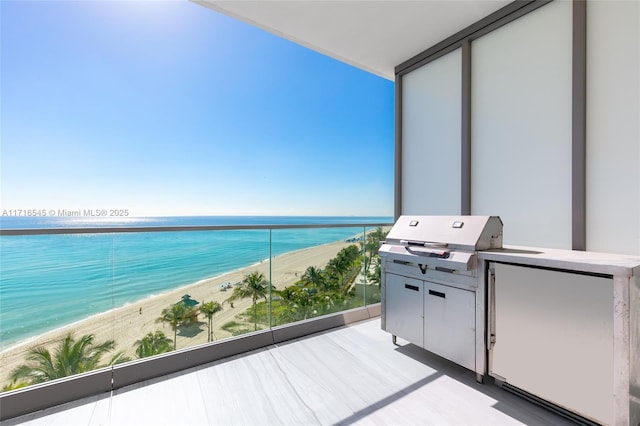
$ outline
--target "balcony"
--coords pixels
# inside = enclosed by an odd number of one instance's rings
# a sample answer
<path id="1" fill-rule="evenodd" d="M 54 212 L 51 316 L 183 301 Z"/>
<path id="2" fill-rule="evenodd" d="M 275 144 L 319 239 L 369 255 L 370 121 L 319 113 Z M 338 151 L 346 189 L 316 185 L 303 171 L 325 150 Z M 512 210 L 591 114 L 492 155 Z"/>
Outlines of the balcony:
<path id="1" fill-rule="evenodd" d="M 475 382 L 475 374 L 401 340 L 398 346 L 393 345 L 389 334 L 381 330 L 379 319 L 372 319 L 290 341 L 269 345 L 263 348 L 155 379 L 146 381 L 6 421 L 5 425 L 26 424 L 297 424 L 424 424 L 559 425 L 573 424 L 555 414 L 490 384 L 481 385 Z"/>
<path id="2" fill-rule="evenodd" d="M 194 366 L 379 314 L 379 283 L 370 281 L 376 264 L 373 248 L 379 244 L 371 238 L 389 223 L 355 224 L 344 219 L 339 223 L 311 223 L 306 219 L 302 223 L 267 225 L 207 225 L 131 227 L 119 225 L 29 229 L 2 229 L 2 282 L 0 287 L 2 325 L 0 384 L 5 387 L 0 395 L 1 420 L 186 369 Z M 88 334 L 94 337 L 92 343 L 113 342 L 116 346 L 105 352 L 91 368 L 69 369 L 60 374 L 56 371 L 41 380 L 38 368 L 18 380 L 11 376 L 18 366 L 40 367 L 30 357 L 36 348 L 43 348 L 54 357 L 68 335 L 75 344 Z M 143 348 L 141 342 L 158 331 L 163 335 L 164 348 Z M 244 294 L 245 280 L 250 275 L 260 278 L 261 292 Z M 179 319 L 166 317 L 184 309 Z M 215 308 L 208 316 L 205 304 Z"/>
<path id="3" fill-rule="evenodd" d="M 570 424 L 559 417 L 493 386 L 476 384 L 474 375 L 412 345 L 394 346 L 388 334 L 380 330 L 379 320 L 375 319 L 289 342 L 278 344 L 175 374 L 116 390 L 111 394 L 100 395 L 14 419 L 6 424 L 74 423 L 89 424 L 349 424 L 358 422 L 368 424 Z"/>
<path id="4" fill-rule="evenodd" d="M 569 424 L 564 418 L 490 384 L 478 385 L 474 373 L 399 339 L 397 346 L 391 343 L 391 336 L 380 329 L 380 288 L 363 266 L 375 268 L 371 237 L 389 224 L 371 223 L 362 225 L 313 225 L 120 228 L 81 228 L 58 230 L 3 230 L 3 255 L 8 248 L 33 247 L 31 237 L 48 250 L 58 247 L 56 267 L 41 265 L 46 275 L 86 268 L 111 271 L 99 288 L 108 298 L 112 310 L 95 316 L 89 329 L 86 321 L 74 322 L 66 328 L 41 332 L 40 341 L 49 341 L 52 354 L 54 342 L 70 330 L 77 335 L 94 331 L 99 340 L 110 339 L 122 344 L 155 329 L 163 330 L 176 346 L 163 353 L 143 357 L 125 345 L 127 360 L 80 374 L 0 393 L 0 413 L 4 424 L 349 424 L 353 423 L 410 424 Z M 159 270 L 169 258 L 179 265 L 182 253 L 209 259 L 205 246 L 219 248 L 220 241 L 227 241 L 229 251 L 235 239 L 254 249 L 245 251 L 247 267 L 236 269 L 225 263 L 225 271 L 162 295 L 132 303 L 122 303 L 126 268 L 146 263 L 141 253 L 147 251 L 160 258 Z M 345 296 L 327 305 L 313 298 L 288 299 L 300 289 L 306 296 L 320 284 L 311 286 L 302 279 L 309 265 L 325 270 L 344 248 L 358 246 L 356 267 L 338 287 Z M 200 317 L 187 324 L 169 324 L 148 320 L 149 309 L 155 319 L 161 316 L 162 306 L 181 304 L 188 289 L 190 301 L 219 300 L 224 307 L 209 324 L 200 311 L 194 310 Z M 252 305 L 250 298 L 237 298 L 233 306 L 229 300 L 244 277 L 259 270 L 274 286 L 262 302 Z M 33 344 L 2 352 L 3 378 L 18 356 L 25 360 Z M 82 254 L 88 237 L 92 246 L 107 247 L 98 251 L 105 256 L 86 259 L 81 263 L 64 261 Z M 155 276 L 188 277 L 194 265 L 175 266 Z M 303 248 L 287 245 L 300 238 L 308 238 L 310 246 Z M 11 272 L 4 257 L 4 285 L 10 284 Z M 182 247 L 168 253 L 151 250 L 163 247 Z M 44 312 L 43 305 L 57 296 L 53 294 L 38 307 Z M 9 303 L 3 303 L 3 313 L 6 317 Z M 21 256 L 38 256 L 35 251 Z M 281 292 L 288 287 L 297 291 Z M 38 279 L 32 283 L 37 291 Z"/>

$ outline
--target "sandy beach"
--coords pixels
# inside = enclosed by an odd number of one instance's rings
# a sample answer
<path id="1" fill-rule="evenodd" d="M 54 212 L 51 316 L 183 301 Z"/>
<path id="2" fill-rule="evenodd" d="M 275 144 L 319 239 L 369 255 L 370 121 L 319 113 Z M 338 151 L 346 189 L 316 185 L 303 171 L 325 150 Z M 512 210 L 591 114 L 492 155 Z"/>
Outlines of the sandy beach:
<path id="1" fill-rule="evenodd" d="M 221 326 L 232 320 L 240 322 L 235 316 L 251 306 L 251 299 L 235 300 L 233 309 L 229 303 L 222 303 L 232 294 L 233 288 L 223 291 L 219 284 L 240 282 L 246 274 L 256 271 L 262 272 L 269 279 L 269 260 L 254 265 L 204 280 L 187 286 L 91 317 L 73 324 L 41 335 L 34 339 L 4 350 L 0 355 L 0 387 L 8 383 L 10 374 L 16 366 L 26 363 L 25 356 L 29 349 L 39 346 L 51 348 L 70 331 L 77 337 L 87 334 L 94 334 L 97 342 L 114 339 L 117 351 L 125 351 L 126 355 L 136 360 L 135 342 L 150 332 L 160 330 L 173 340 L 173 331 L 169 325 L 156 322 L 162 310 L 181 300 L 182 295 L 187 294 L 201 303 L 212 301 L 217 301 L 223 305 L 223 310 L 213 316 L 214 339 L 218 340 L 230 337 L 230 333 L 221 329 Z M 278 289 L 282 289 L 296 282 L 308 266 L 324 267 L 341 249 L 354 243 L 337 242 L 284 254 L 273 258 L 272 283 Z M 185 335 L 178 333 L 177 340 L 177 349 L 207 343 L 207 318 L 199 314 L 199 327 L 191 326 Z M 253 328 L 252 323 L 246 328 Z M 105 356 L 104 361 L 109 357 Z"/>

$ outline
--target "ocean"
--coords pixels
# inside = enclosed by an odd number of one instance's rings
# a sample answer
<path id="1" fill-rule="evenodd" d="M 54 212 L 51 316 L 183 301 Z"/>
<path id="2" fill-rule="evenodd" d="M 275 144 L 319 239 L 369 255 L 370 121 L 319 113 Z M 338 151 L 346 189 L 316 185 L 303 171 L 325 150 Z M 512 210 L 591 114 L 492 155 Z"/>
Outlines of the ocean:
<path id="1" fill-rule="evenodd" d="M 91 227 L 131 227 L 228 225 L 354 224 L 344 228 L 277 229 L 269 233 L 269 229 L 210 231 L 8 236 L 0 236 L 0 349 L 5 349 L 23 340 L 100 313 L 268 259 L 270 254 L 270 238 L 272 256 L 350 238 L 362 233 L 366 223 L 392 223 L 392 217 L 306 217 L 227 216 L 221 217 L 124 218 L 112 220 L 78 217 L 0 217 L 0 229 L 17 229 Z"/>

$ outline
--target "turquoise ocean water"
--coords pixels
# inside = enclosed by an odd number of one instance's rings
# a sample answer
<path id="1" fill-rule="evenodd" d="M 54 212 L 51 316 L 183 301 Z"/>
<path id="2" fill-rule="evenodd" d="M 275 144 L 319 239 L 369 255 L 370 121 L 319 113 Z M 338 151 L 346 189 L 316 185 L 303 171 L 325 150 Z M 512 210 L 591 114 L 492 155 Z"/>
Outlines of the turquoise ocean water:
<path id="1" fill-rule="evenodd" d="M 0 236 L 0 348 L 4 349 L 28 338 L 103 312 L 265 260 L 270 256 L 270 238 L 272 256 L 301 249 L 346 239 L 363 232 L 363 223 L 392 223 L 391 217 L 207 217 L 129 218 L 108 222 L 87 218 L 43 218 L 1 217 L 0 225 L 3 229 L 18 228 L 118 227 L 220 225 L 341 224 L 353 224 L 353 227 L 272 230 L 251 230 L 98 234 L 11 236 Z"/>

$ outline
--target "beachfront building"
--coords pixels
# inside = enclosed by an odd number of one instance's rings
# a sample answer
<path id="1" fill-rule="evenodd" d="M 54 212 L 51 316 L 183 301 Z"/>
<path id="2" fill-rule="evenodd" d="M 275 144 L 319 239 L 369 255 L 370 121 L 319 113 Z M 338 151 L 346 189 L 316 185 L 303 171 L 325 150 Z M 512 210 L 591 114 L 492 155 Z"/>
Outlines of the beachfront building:
<path id="1" fill-rule="evenodd" d="M 640 1 L 555 0 L 509 1 L 373 1 L 369 2 L 239 1 L 197 0 L 203 6 L 224 13 L 395 82 L 396 93 L 395 214 L 500 215 L 505 225 L 505 244 L 593 251 L 640 256 Z M 387 336 L 374 326 L 325 333 L 320 340 L 298 341 L 289 353 L 277 350 L 220 363 L 219 369 L 185 374 L 180 389 L 196 389 L 199 383 L 224 382 L 227 390 L 221 394 L 229 411 L 206 412 L 206 407 L 221 390 L 203 387 L 200 401 L 166 399 L 177 376 L 120 394 L 131 402 L 113 406 L 112 418 L 129 419 L 143 411 L 147 420 L 178 419 L 162 409 L 162 418 L 140 409 L 143 394 L 152 393 L 158 404 L 198 407 L 191 422 L 234 423 L 233 410 L 245 408 L 247 400 L 266 401 L 257 411 L 264 421 L 246 416 L 239 422 L 252 423 L 327 423 L 377 422 L 432 423 L 543 423 L 560 424 L 564 421 L 489 389 L 472 386 L 462 374 L 445 366 L 435 373 L 424 370 L 426 360 L 413 352 L 402 354 L 382 349 Z M 98 392 L 106 379 L 120 387 L 340 325 L 378 316 L 380 307 L 375 305 L 265 333 L 257 333 L 214 347 L 198 348 L 156 360 L 83 376 L 51 388 L 36 388 L 2 398 L 3 412 L 11 404 L 13 415 Z M 327 374 L 318 393 L 302 372 L 313 363 L 337 374 Z M 288 363 L 291 370 L 252 381 L 261 369 L 276 370 L 282 365 L 267 362 L 281 356 L 305 360 Z M 107 410 L 98 397 L 72 408 L 79 414 L 83 406 L 97 416 L 95 408 Z M 296 389 L 282 392 L 282 406 L 267 408 L 276 401 L 268 396 L 285 389 L 287 379 Z M 507 417 L 499 417 L 480 401 L 490 397 Z M 362 362 L 340 364 L 346 351 Z M 309 354 L 319 352 L 337 364 L 325 363 Z M 440 408 L 432 411 L 424 407 L 425 398 Z M 371 358 L 357 346 L 383 355 Z M 465 383 L 474 390 L 462 394 L 459 383 Z M 294 390 L 303 388 L 311 394 L 302 397 Z M 436 386 L 431 393 L 424 390 L 427 383 Z M 305 411 L 316 417 L 294 416 Z"/>

